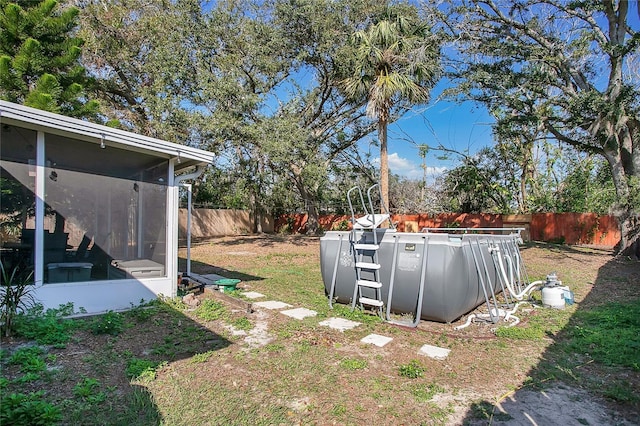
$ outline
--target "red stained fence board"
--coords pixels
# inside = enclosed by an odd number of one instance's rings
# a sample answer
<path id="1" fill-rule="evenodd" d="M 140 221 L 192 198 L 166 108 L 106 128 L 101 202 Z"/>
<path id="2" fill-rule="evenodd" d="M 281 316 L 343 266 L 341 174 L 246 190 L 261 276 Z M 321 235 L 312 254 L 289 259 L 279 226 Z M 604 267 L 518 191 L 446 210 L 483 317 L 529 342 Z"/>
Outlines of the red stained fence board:
<path id="1" fill-rule="evenodd" d="M 522 215 L 468 214 L 447 213 L 434 215 L 426 214 L 417 214 L 393 215 L 392 219 L 400 232 L 418 232 L 424 228 L 440 228 L 449 227 L 472 228 L 507 227 L 519 227 L 526 228 L 523 237 L 527 240 L 541 241 L 572 244 L 579 244 L 612 247 L 620 241 L 620 234 L 616 220 L 613 216 L 590 213 L 538 213 Z M 306 214 L 294 214 L 279 216 L 274 223 L 276 232 L 286 226 L 288 231 L 298 233 L 305 233 L 308 218 Z M 326 230 L 350 228 L 350 215 L 321 215 L 319 219 L 320 226 Z"/>
<path id="2" fill-rule="evenodd" d="M 591 213 L 539 213 L 532 215 L 531 228 L 531 239 L 541 241 L 561 242 L 569 244 L 586 244 L 604 246 L 614 246 L 620 241 L 620 234 L 616 220 L 613 216 L 605 215 L 599 215 Z"/>

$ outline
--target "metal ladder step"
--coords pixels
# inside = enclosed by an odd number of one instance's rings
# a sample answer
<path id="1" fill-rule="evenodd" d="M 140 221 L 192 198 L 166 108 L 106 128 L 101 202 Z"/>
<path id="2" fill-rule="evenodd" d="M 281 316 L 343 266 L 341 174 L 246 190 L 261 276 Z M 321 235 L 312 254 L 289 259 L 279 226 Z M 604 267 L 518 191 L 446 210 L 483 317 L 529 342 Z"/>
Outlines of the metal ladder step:
<path id="1" fill-rule="evenodd" d="M 368 214 L 364 216 L 356 219 L 353 225 L 353 229 L 373 229 L 378 227 L 384 222 L 389 219 L 390 216 L 387 214 Z"/>
<path id="2" fill-rule="evenodd" d="M 379 245 L 373 244 L 365 244 L 359 243 L 361 244 L 355 244 L 353 245 L 354 249 L 359 250 L 369 250 L 374 251 L 379 249 L 380 247 Z"/>
<path id="3" fill-rule="evenodd" d="M 382 283 L 374 281 L 364 280 L 356 280 L 356 285 L 363 287 L 379 289 L 382 287 Z"/>
<path id="4" fill-rule="evenodd" d="M 357 185 L 347 191 L 347 198 L 351 214 L 352 230 L 350 240 L 355 263 L 355 278 L 352 301 L 352 311 L 359 301 L 360 306 L 367 305 L 378 308 L 380 316 L 383 317 L 382 284 L 380 274 L 381 266 L 378 258 L 380 249 L 378 228 L 388 221 L 388 230 L 395 230 L 395 226 L 391 220 L 390 213 L 384 202 L 379 184 L 374 184 L 367 189 L 367 203 L 364 198 L 361 190 Z M 380 213 L 373 213 L 379 210 L 373 204 L 372 192 L 376 189 L 379 191 Z M 353 204 L 352 193 L 360 204 L 359 212 L 365 212 L 363 216 L 356 218 L 356 211 Z M 363 291 L 368 297 L 364 298 Z"/>
<path id="5" fill-rule="evenodd" d="M 359 303 L 365 305 L 375 306 L 378 307 L 382 307 L 384 303 L 381 300 L 373 299 L 365 297 L 360 297 L 359 299 Z"/>
<path id="6" fill-rule="evenodd" d="M 356 268 L 371 270 L 379 270 L 381 267 L 381 265 L 376 263 L 361 262 L 357 262 L 355 265 Z"/>

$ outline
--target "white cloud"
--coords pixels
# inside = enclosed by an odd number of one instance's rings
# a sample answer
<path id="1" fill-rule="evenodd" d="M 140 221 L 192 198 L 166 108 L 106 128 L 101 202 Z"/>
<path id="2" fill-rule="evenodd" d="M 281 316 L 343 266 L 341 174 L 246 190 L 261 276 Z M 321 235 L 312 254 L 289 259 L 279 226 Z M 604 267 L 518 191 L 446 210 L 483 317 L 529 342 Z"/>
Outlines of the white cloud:
<path id="1" fill-rule="evenodd" d="M 391 153 L 388 157 L 390 173 L 391 173 L 414 180 L 421 180 L 423 177 L 423 170 L 420 163 L 412 161 L 406 158 L 400 157 L 399 153 Z M 447 167 L 437 167 L 427 166 L 426 174 L 428 179 L 431 181 L 437 176 L 447 170 Z M 379 166 L 379 157 L 374 161 Z"/>

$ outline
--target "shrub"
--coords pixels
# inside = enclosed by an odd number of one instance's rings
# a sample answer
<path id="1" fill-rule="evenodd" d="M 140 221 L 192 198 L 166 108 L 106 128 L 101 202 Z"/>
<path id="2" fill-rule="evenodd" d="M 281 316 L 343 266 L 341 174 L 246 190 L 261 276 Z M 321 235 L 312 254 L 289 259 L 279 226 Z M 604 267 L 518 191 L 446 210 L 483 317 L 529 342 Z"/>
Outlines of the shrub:
<path id="1" fill-rule="evenodd" d="M 108 311 L 108 312 L 98 317 L 96 317 L 91 327 L 91 331 L 95 334 L 103 334 L 118 335 L 122 331 L 123 327 L 123 320 L 121 314 L 112 311 Z"/>
<path id="2" fill-rule="evenodd" d="M 127 361 L 127 365 L 125 371 L 126 377 L 131 380 L 153 381 L 156 377 L 156 370 L 160 363 L 145 359 L 133 358 Z"/>
<path id="3" fill-rule="evenodd" d="M 11 336 L 14 326 L 14 321 L 19 311 L 24 311 L 33 306 L 35 302 L 31 293 L 33 289 L 32 278 L 33 272 L 23 273 L 19 273 L 19 268 L 17 265 L 10 273 L 6 271 L 3 263 L 0 261 L 0 277 L 2 282 L 0 298 L 0 327 L 6 338 Z"/>
<path id="4" fill-rule="evenodd" d="M 70 340 L 72 330 L 78 326 L 73 320 L 65 319 L 64 316 L 73 314 L 73 303 L 63 305 L 60 305 L 58 309 L 49 309 L 45 312 L 42 304 L 36 304 L 25 312 L 18 315 L 15 321 L 15 331 L 16 335 L 35 341 L 39 344 L 44 345 L 53 345 L 57 347 L 62 347 Z"/>
<path id="5" fill-rule="evenodd" d="M 416 360 L 412 360 L 407 364 L 399 366 L 399 372 L 400 376 L 414 379 L 422 376 L 425 370 L 425 368 Z"/>
<path id="6" fill-rule="evenodd" d="M 97 379 L 89 378 L 85 377 L 78 383 L 74 386 L 73 391 L 74 395 L 88 402 L 93 403 L 98 403 L 103 402 L 106 398 L 106 394 L 103 392 L 99 392 L 100 383 Z"/>
<path id="7" fill-rule="evenodd" d="M 144 303 L 144 300 L 141 300 L 140 304 L 136 306 L 132 306 L 132 308 L 127 312 L 127 316 L 135 320 L 140 323 L 145 322 L 157 314 L 158 309 L 154 304 L 148 303 Z"/>
<path id="8" fill-rule="evenodd" d="M 161 295 L 158 295 L 158 299 L 160 303 L 158 306 L 163 309 L 167 311 L 176 311 L 181 312 L 188 307 L 182 302 L 182 297 L 177 297 L 173 298 Z"/>
<path id="9" fill-rule="evenodd" d="M 43 399 L 44 392 L 40 391 L 35 393 L 25 394 L 19 393 L 3 394 L 0 404 L 0 424 L 5 425 L 23 426 L 43 425 L 43 426 L 56 424 L 62 419 L 61 410 Z"/>
<path id="10" fill-rule="evenodd" d="M 195 316 L 203 320 L 208 321 L 213 321 L 218 319 L 222 317 L 226 312 L 223 304 L 214 300 L 210 299 L 204 299 L 194 312 Z"/>
<path id="11" fill-rule="evenodd" d="M 22 373 L 38 373 L 44 371 L 46 368 L 46 362 L 40 357 L 44 352 L 39 346 L 32 346 L 30 347 L 24 347 L 19 349 L 9 358 L 8 362 L 12 364 L 20 365 Z"/>

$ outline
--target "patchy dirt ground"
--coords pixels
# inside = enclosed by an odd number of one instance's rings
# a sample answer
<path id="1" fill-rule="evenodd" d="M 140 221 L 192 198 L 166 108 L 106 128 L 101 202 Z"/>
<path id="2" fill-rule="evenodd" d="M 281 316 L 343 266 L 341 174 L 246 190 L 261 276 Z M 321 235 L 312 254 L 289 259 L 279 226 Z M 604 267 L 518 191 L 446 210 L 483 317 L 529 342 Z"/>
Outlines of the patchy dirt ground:
<path id="1" fill-rule="evenodd" d="M 586 354 L 565 354 L 556 349 L 556 341 L 563 338 L 563 323 L 542 339 L 514 340 L 497 338 L 492 324 L 476 324 L 461 330 L 454 330 L 465 318 L 450 325 L 423 321 L 416 330 L 382 323 L 365 324 L 361 331 L 340 333 L 316 325 L 332 312 L 298 322 L 271 310 L 256 309 L 251 315 L 235 310 L 231 319 L 247 317 L 254 328 L 244 331 L 230 325 L 233 321 L 203 321 L 188 313 L 178 318 L 162 311 L 150 319 L 129 318 L 129 326 L 120 336 L 94 335 L 85 329 L 77 332 L 72 342 L 63 349 L 50 349 L 56 360 L 52 368 L 63 373 L 52 382 L 42 381 L 23 384 L 25 390 L 44 390 L 59 400 L 74 400 L 74 387 L 82 377 L 98 377 L 105 389 L 111 389 L 114 403 L 125 400 L 132 388 L 125 374 L 126 360 L 135 357 L 170 361 L 158 374 L 158 379 L 144 385 L 164 424 L 246 424 L 355 424 L 540 425 L 555 424 L 578 425 L 640 425 L 640 408 L 637 400 L 623 401 L 607 398 L 594 392 L 594 382 L 604 387 L 622 377 L 631 388 L 640 389 L 640 372 L 595 365 Z M 273 299 L 296 302 L 272 284 L 269 268 L 289 270 L 292 281 L 298 274 L 296 267 L 316 267 L 319 260 L 319 239 L 306 237 L 248 236 L 197 242 L 192 247 L 194 273 L 244 277 L 239 289 L 257 291 Z M 640 263 L 613 259 L 609 251 L 533 245 L 521 250 L 531 279 L 538 279 L 553 271 L 573 287 L 577 304 L 572 309 L 637 298 L 640 293 Z M 417 358 L 416 349 L 425 344 L 449 348 L 452 353 L 444 360 L 419 358 L 425 370 L 418 382 L 398 377 L 398 368 Z M 197 415 L 204 407 L 195 402 L 214 392 L 232 395 L 239 401 L 219 403 L 216 408 L 208 407 L 206 421 Z M 360 338 L 371 332 L 395 338 L 383 349 L 360 343 Z M 87 411 L 77 407 L 79 424 L 100 424 L 100 418 L 82 417 Z M 524 308 L 522 313 L 523 325 L 545 312 Z M 207 352 L 218 348 L 207 362 L 194 364 L 193 355 Z M 19 339 L 2 341 L 3 349 L 11 350 L 26 343 Z M 20 375 L 16 366 L 3 366 L 5 378 Z M 315 299 L 325 297 L 315 281 L 308 291 L 319 293 Z M 366 368 L 357 368 L 356 360 L 366 362 Z M 160 424 L 141 421 L 132 421 L 128 424 Z M 200 299 L 212 297 L 205 292 Z"/>
<path id="2" fill-rule="evenodd" d="M 537 374 L 535 367 L 537 361 L 558 356 L 549 350 L 558 336 L 551 335 L 536 343 L 513 342 L 509 358 L 483 363 L 478 356 L 478 345 L 465 342 L 496 344 L 495 326 L 478 324 L 456 331 L 454 327 L 463 323 L 465 317 L 453 324 L 443 324 L 423 321 L 417 329 L 403 329 L 402 333 L 414 334 L 413 339 L 437 343 L 454 348 L 448 361 L 451 372 L 456 371 L 456 379 L 465 390 L 453 395 L 439 395 L 439 402 L 443 407 L 447 405 L 455 407 L 446 424 L 543 424 L 618 424 L 637 424 L 640 420 L 637 403 L 629 405 L 605 399 L 587 391 L 579 383 L 568 384 L 553 380 L 548 387 L 531 386 L 527 381 Z M 573 287 L 578 306 L 592 306 L 614 301 L 624 301 L 638 297 L 640 290 L 640 264 L 622 259 L 613 259 L 611 250 L 540 245 L 531 245 L 523 250 L 523 255 L 531 280 L 542 278 L 551 272 L 557 272 L 564 281 L 581 284 Z M 225 247 L 224 253 L 218 253 L 212 258 L 207 257 L 210 250 L 195 248 L 195 257 L 204 260 L 211 259 L 218 268 L 201 271 L 223 273 L 250 265 L 253 257 L 259 255 L 308 252 L 315 253 L 319 251 L 319 240 L 305 237 L 246 237 L 219 239 L 212 246 Z M 472 401 L 484 401 L 480 405 L 493 405 L 487 412 L 489 418 L 474 419 L 469 414 Z M 604 381 L 611 371 L 586 364 L 582 367 L 593 377 Z M 400 346 L 386 352 L 385 357 L 395 358 L 398 365 L 409 350 Z M 625 379 L 640 387 L 640 376 L 635 372 L 628 372 Z M 534 311 L 525 315 L 524 324 L 538 313 Z M 349 351 L 345 345 L 342 351 Z"/>

